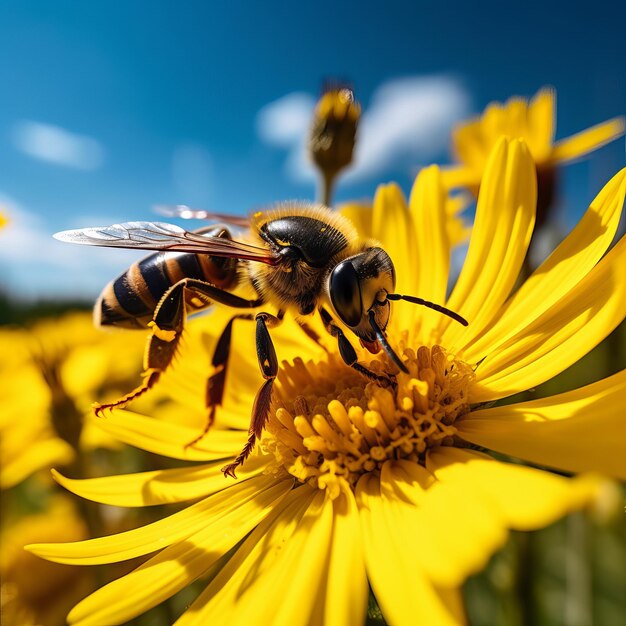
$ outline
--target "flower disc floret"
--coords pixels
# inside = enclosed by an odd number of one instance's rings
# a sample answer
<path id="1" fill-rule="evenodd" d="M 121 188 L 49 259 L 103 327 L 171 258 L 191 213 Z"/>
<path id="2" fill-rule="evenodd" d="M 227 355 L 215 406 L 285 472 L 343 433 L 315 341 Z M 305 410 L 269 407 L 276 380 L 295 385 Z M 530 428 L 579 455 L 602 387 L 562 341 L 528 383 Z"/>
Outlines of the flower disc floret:
<path id="1" fill-rule="evenodd" d="M 397 373 L 394 382 L 385 387 L 373 382 L 363 386 L 361 376 L 331 357 L 325 367 L 310 367 L 297 358 L 292 365 L 286 365 L 281 379 L 277 402 L 272 411 L 262 446 L 275 457 L 274 471 L 286 471 L 302 482 L 327 490 L 331 497 L 337 497 L 344 487 L 353 488 L 364 473 L 379 472 L 385 461 L 403 459 L 424 465 L 426 451 L 432 447 L 455 444 L 455 421 L 469 410 L 468 391 L 474 373 L 468 365 L 448 354 L 440 345 L 404 349 L 404 361 L 410 373 Z M 388 364 L 376 358 L 368 366 L 375 372 L 385 375 Z"/>

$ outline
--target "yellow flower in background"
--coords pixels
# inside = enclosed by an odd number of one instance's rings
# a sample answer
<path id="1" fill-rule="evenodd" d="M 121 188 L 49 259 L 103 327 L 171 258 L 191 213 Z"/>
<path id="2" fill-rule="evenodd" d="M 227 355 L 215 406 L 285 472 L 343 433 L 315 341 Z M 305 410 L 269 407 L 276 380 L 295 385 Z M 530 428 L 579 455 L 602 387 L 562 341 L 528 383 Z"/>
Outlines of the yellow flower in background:
<path id="1" fill-rule="evenodd" d="M 489 403 L 545 382 L 578 360 L 622 322 L 626 312 L 626 240 L 620 240 L 605 256 L 617 229 L 626 190 L 626 169 L 606 184 L 575 229 L 520 289 L 513 293 L 535 222 L 536 173 L 529 151 L 522 141 L 499 140 L 486 165 L 465 266 L 446 300 L 450 253 L 445 196 L 437 167 L 420 172 L 408 205 L 395 185 L 380 187 L 374 199 L 370 232 L 394 258 L 399 291 L 443 303 L 471 321 L 467 329 L 430 310 L 397 302 L 388 331 L 390 342 L 399 349 L 409 374 L 399 373 L 394 389 L 368 383 L 341 362 L 331 341 L 322 349 L 289 320 L 273 333 L 277 353 L 283 360 L 266 432 L 233 483 L 219 469 L 238 454 L 247 437 L 250 409 L 260 382 L 253 346 L 254 328 L 242 321 L 233 337 L 232 360 L 223 409 L 217 414 L 216 429 L 190 449 L 185 445 L 197 436 L 197 428 L 118 409 L 98 423 L 106 432 L 131 445 L 175 459 L 203 462 L 198 465 L 80 481 L 56 476 L 70 491 L 97 502 L 130 508 L 193 501 L 186 508 L 145 527 L 79 543 L 30 545 L 33 553 L 59 563 L 86 565 L 116 562 L 157 552 L 139 567 L 90 595 L 69 613 L 69 622 L 82 625 L 121 624 L 162 602 L 198 578 L 207 577 L 206 588 L 175 624 L 363 624 L 369 583 L 389 624 L 464 624 L 460 585 L 504 543 L 509 529 L 532 530 L 595 500 L 600 482 L 587 476 L 570 479 L 521 465 L 501 462 L 473 448 L 472 443 L 549 467 L 576 473 L 597 472 L 625 479 L 623 400 L 626 372 L 575 391 L 527 403 L 488 408 Z M 203 413 L 208 357 L 220 333 L 223 310 L 189 324 L 186 346 L 178 365 L 163 381 L 189 412 Z M 368 364 L 373 371 L 396 372 L 381 355 Z"/>
<path id="2" fill-rule="evenodd" d="M 3 400 L 0 410 L 0 484 L 2 488 L 14 486 L 38 470 L 68 465 L 75 460 L 75 450 L 78 445 L 92 449 L 101 445 L 111 446 L 114 442 L 99 429 L 90 427 L 82 431 L 83 418 L 95 398 L 115 397 L 135 376 L 141 361 L 145 338 L 140 334 L 104 333 L 94 328 L 90 313 L 74 313 L 60 319 L 39 322 L 33 329 L 3 329 L 0 333 L 0 349 L 3 355 L 0 390 Z"/>
<path id="3" fill-rule="evenodd" d="M 0 558 L 2 626 L 55 626 L 64 622 L 65 614 L 77 600 L 93 589 L 95 581 L 92 576 L 75 568 L 45 562 L 24 551 L 23 546 L 34 541 L 76 541 L 84 539 L 88 536 L 86 528 L 67 498 L 56 497 L 46 508 L 46 512 L 27 516 L 5 526 L 1 532 L 2 553 Z"/>
<path id="4" fill-rule="evenodd" d="M 624 133 L 624 118 L 619 117 L 597 125 L 565 139 L 555 142 L 556 112 L 556 95 L 553 89 L 543 88 L 529 102 L 519 97 L 510 98 L 505 104 L 494 102 L 487 107 L 481 117 L 459 125 L 454 129 L 452 141 L 454 155 L 459 164 L 443 170 L 443 181 L 447 188 L 466 187 L 477 189 L 486 167 L 490 152 L 502 135 L 524 139 L 536 164 L 540 178 L 558 166 L 583 156 L 616 139 Z"/>

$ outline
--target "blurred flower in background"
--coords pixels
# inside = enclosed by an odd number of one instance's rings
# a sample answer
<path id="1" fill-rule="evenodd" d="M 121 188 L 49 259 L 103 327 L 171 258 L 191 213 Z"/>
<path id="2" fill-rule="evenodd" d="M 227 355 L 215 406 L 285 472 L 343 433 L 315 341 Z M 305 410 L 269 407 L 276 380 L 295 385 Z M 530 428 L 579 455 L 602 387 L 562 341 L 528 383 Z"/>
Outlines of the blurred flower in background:
<path id="1" fill-rule="evenodd" d="M 545 186 L 553 184 L 554 169 L 558 166 L 587 155 L 624 134 L 624 119 L 619 117 L 597 125 L 564 139 L 555 142 L 556 126 L 556 91 L 550 88 L 543 88 L 529 101 L 519 97 L 512 97 L 504 104 L 495 102 L 490 104 L 479 118 L 457 125 L 452 134 L 453 153 L 459 165 L 444 169 L 444 184 L 451 188 L 460 186 L 477 189 L 485 169 L 490 152 L 501 136 L 519 137 L 525 140 L 537 166 L 538 178 L 538 216 L 542 216 L 546 206 L 550 204 L 554 190 Z"/>
<path id="2" fill-rule="evenodd" d="M 22 548 L 31 541 L 76 541 L 120 528 L 120 519 L 112 526 L 108 517 L 90 503 L 70 501 L 50 478 L 50 468 L 57 467 L 76 477 L 96 476 L 128 462 L 120 458 L 120 442 L 84 420 L 95 398 L 114 398 L 133 382 L 141 363 L 145 339 L 139 335 L 101 332 L 94 327 L 91 314 L 86 312 L 72 312 L 59 317 L 40 320 L 29 328 L 5 327 L 0 330 L 0 350 L 3 356 L 0 374 L 0 483 L 3 515 L 0 530 L 2 557 L 0 562 L 2 623 L 13 626 L 39 625 L 54 626 L 64 623 L 66 614 L 73 604 L 94 588 L 96 577 L 66 567 L 42 566 L 38 558 L 34 563 Z"/>
<path id="3" fill-rule="evenodd" d="M 454 155 L 459 164 L 444 169 L 443 177 L 445 185 L 451 189 L 461 187 L 470 189 L 476 194 L 491 150 L 501 136 L 519 137 L 525 140 L 536 164 L 538 189 L 536 221 L 534 235 L 541 234 L 542 229 L 554 221 L 559 195 L 558 190 L 559 166 L 587 155 L 624 134 L 624 117 L 618 117 L 585 130 L 565 139 L 555 141 L 556 127 L 556 91 L 550 88 L 543 88 L 529 101 L 519 97 L 510 98 L 505 104 L 495 102 L 490 104 L 479 118 L 457 125 L 452 134 L 452 146 Z M 527 258 L 524 275 L 528 276 L 532 268 Z"/>
<path id="4" fill-rule="evenodd" d="M 96 398 L 106 399 L 119 395 L 136 375 L 141 363 L 144 338 L 138 335 L 118 333 L 104 333 L 94 327 L 91 313 L 73 313 L 53 321 L 42 320 L 31 329 L 3 329 L 0 333 L 0 344 L 4 356 L 0 384 L 5 401 L 0 412 L 1 451 L 0 482 L 3 488 L 14 486 L 38 470 L 71 465 L 77 461 L 79 448 L 90 452 L 100 446 L 115 446 L 114 440 L 102 436 L 101 430 L 90 427 L 83 430 L 83 418 Z"/>
<path id="5" fill-rule="evenodd" d="M 77 570 L 68 566 L 58 566 L 35 558 L 24 551 L 23 546 L 35 540 L 76 541 L 86 539 L 89 534 L 84 522 L 68 498 L 58 495 L 50 500 L 44 512 L 21 516 L 12 524 L 4 526 L 1 532 L 2 554 L 0 561 L 2 622 L 4 626 L 53 626 L 64 623 L 66 614 L 74 603 L 94 588 L 95 578 L 91 573 Z"/>

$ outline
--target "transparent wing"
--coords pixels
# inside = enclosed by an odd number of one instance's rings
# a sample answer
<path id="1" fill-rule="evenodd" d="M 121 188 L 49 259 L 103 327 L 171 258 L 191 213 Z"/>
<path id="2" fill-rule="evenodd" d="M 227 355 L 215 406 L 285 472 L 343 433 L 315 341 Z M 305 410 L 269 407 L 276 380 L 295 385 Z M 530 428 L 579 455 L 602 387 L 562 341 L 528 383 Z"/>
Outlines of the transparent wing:
<path id="1" fill-rule="evenodd" d="M 159 214 L 168 217 L 175 217 L 185 219 L 198 219 L 210 221 L 214 223 L 227 224 L 242 228 L 247 228 L 251 225 L 248 217 L 217 213 L 201 209 L 195 209 L 185 205 L 155 205 L 154 210 Z"/>
<path id="2" fill-rule="evenodd" d="M 241 242 L 219 237 L 187 231 L 179 226 L 161 222 L 145 222 L 141 221 L 116 224 L 105 227 L 95 227 L 64 231 L 54 234 L 55 239 L 71 243 L 104 247 L 115 247 L 136 249 L 178 251 L 249 260 L 275 265 L 280 262 L 281 257 L 264 248 Z"/>

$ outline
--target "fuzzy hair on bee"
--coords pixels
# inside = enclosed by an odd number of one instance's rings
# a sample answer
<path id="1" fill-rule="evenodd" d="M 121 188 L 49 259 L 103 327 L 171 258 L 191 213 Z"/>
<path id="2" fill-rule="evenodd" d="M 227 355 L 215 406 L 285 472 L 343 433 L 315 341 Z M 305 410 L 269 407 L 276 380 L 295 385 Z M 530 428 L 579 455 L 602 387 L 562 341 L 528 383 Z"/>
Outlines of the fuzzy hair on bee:
<path id="1" fill-rule="evenodd" d="M 265 245 L 283 254 L 284 262 L 275 267 L 261 264 L 250 264 L 249 277 L 256 291 L 269 302 L 277 303 L 281 308 L 302 316 L 310 315 L 315 309 L 326 287 L 330 272 L 336 264 L 359 251 L 359 243 L 357 231 L 348 219 L 322 205 L 311 205 L 303 203 L 284 203 L 266 212 L 259 212 L 252 215 L 251 226 L 251 242 L 260 246 Z"/>

